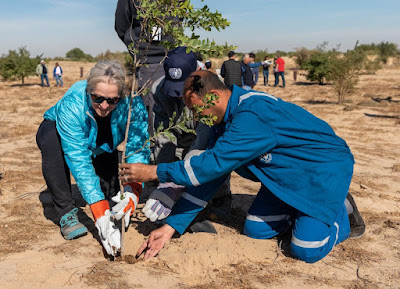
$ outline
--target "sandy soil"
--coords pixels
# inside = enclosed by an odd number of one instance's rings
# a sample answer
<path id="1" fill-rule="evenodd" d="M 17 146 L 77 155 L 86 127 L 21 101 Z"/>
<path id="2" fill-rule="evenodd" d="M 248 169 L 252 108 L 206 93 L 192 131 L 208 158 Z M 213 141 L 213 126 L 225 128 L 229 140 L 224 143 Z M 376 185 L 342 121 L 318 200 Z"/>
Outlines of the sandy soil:
<path id="1" fill-rule="evenodd" d="M 291 71 L 287 75 L 287 85 L 285 89 L 257 85 L 256 89 L 265 91 L 301 106 L 328 122 L 349 145 L 356 159 L 355 171 L 350 190 L 355 198 L 367 224 L 366 234 L 361 239 L 349 240 L 339 245 L 323 260 L 314 264 L 308 264 L 292 258 L 288 249 L 289 238 L 266 240 L 253 240 L 240 234 L 247 209 L 251 203 L 260 185 L 233 175 L 231 185 L 234 196 L 234 220 L 227 223 L 221 222 L 215 224 L 218 234 L 186 234 L 170 242 L 157 258 L 150 261 L 132 258 L 139 246 L 155 225 L 149 223 L 138 210 L 132 219 L 132 223 L 125 237 L 126 261 L 111 261 L 105 258 L 94 227 L 90 211 L 79 198 L 79 192 L 75 191 L 76 200 L 82 207 L 78 217 L 90 228 L 90 234 L 77 240 L 65 241 L 59 233 L 59 228 L 54 222 L 54 210 L 41 173 L 41 157 L 35 141 L 35 134 L 44 112 L 61 98 L 71 84 L 79 80 L 79 67 L 84 67 L 86 75 L 93 63 L 61 62 L 64 72 L 65 87 L 55 87 L 55 81 L 51 79 L 52 89 L 38 86 L 39 78 L 29 77 L 24 86 L 17 82 L 0 82 L 0 170 L 2 177 L 0 184 L 0 272 L 1 288 L 265 288 L 400 288 L 400 118 L 400 102 L 383 100 L 389 96 L 394 100 L 400 100 L 400 68 L 387 67 L 373 75 L 363 75 L 356 91 L 350 95 L 345 105 L 338 105 L 331 85 L 322 86 L 306 82 L 303 76 L 299 76 L 297 83 L 293 83 Z M 141 199 L 141 208 L 146 194 Z"/>

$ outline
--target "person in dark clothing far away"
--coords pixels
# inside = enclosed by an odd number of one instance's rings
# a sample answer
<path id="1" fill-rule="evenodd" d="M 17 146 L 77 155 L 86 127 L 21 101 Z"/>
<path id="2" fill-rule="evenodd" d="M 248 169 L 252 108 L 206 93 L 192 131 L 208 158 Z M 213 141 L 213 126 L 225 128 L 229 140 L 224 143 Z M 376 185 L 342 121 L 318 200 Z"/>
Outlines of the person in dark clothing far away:
<path id="1" fill-rule="evenodd" d="M 225 85 L 228 87 L 232 86 L 233 84 L 241 87 L 242 86 L 241 71 L 241 63 L 235 60 L 235 52 L 231 50 L 228 54 L 229 59 L 223 63 L 221 69 L 220 73 L 224 80 Z"/>
<path id="2" fill-rule="evenodd" d="M 257 68 L 263 64 L 262 62 L 254 62 L 255 58 L 255 54 L 253 53 L 247 53 L 243 55 L 243 58 L 241 63 L 242 77 L 242 86 L 243 88 L 248 90 L 252 89 L 255 85 L 253 75 L 252 68 Z"/>
<path id="3" fill-rule="evenodd" d="M 37 75 L 41 78 L 41 86 L 44 87 L 44 80 L 46 80 L 47 85 L 45 86 L 49 87 L 50 86 L 48 76 L 48 68 L 45 61 L 43 60 L 41 60 L 40 64 L 36 67 L 36 71 Z"/>

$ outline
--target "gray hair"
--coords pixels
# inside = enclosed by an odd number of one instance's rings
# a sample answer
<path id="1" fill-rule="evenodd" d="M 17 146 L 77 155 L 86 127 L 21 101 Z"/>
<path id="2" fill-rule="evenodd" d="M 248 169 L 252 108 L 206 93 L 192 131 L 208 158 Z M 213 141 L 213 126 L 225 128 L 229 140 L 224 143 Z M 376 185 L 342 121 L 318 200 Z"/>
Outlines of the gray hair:
<path id="1" fill-rule="evenodd" d="M 86 90 L 89 95 L 95 88 L 98 83 L 104 83 L 113 84 L 117 85 L 118 89 L 118 93 L 121 98 L 125 96 L 124 92 L 125 86 L 125 72 L 123 68 L 119 62 L 114 60 L 102 60 L 97 62 L 95 66 L 90 70 L 90 73 L 87 79 L 87 86 Z"/>
<path id="2" fill-rule="evenodd" d="M 248 53 L 244 53 L 246 54 L 243 54 L 242 60 L 243 60 L 250 57 L 250 54 Z"/>

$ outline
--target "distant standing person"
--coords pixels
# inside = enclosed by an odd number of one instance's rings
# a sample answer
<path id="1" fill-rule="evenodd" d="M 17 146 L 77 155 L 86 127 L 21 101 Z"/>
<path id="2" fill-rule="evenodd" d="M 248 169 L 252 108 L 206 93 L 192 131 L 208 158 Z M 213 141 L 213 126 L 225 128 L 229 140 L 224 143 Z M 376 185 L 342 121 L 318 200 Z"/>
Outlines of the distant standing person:
<path id="1" fill-rule="evenodd" d="M 211 70 L 212 64 L 210 60 L 207 60 L 205 63 L 206 70 L 213 72 Z"/>
<path id="2" fill-rule="evenodd" d="M 242 80 L 243 88 L 249 90 L 253 88 L 255 84 L 254 81 L 252 71 L 251 69 L 254 68 L 261 66 L 263 64 L 260 62 L 254 63 L 255 55 L 254 53 L 245 53 L 243 57 L 241 65 L 242 65 L 241 70 L 242 68 Z"/>
<path id="3" fill-rule="evenodd" d="M 272 63 L 269 59 L 269 55 L 265 56 L 263 66 L 262 64 L 263 69 L 264 85 L 264 86 L 268 86 L 269 70 L 270 67 Z"/>
<path id="4" fill-rule="evenodd" d="M 61 87 L 65 84 L 63 84 L 62 76 L 63 72 L 61 67 L 57 61 L 55 64 L 55 66 L 53 72 L 53 77 L 54 77 L 56 81 L 56 85 Z"/>
<path id="5" fill-rule="evenodd" d="M 41 86 L 44 87 L 44 80 L 46 80 L 47 86 L 47 87 L 51 87 L 50 86 L 48 78 L 48 68 L 45 61 L 43 60 L 41 60 L 40 65 L 39 63 L 36 69 L 36 73 L 40 76 L 41 80 Z"/>
<path id="6" fill-rule="evenodd" d="M 256 85 L 258 83 L 259 73 L 259 68 L 258 66 L 256 67 L 252 67 L 251 69 L 253 76 L 254 85 Z M 255 61 L 255 59 L 253 59 L 252 63 L 256 62 Z"/>
<path id="7" fill-rule="evenodd" d="M 234 84 L 241 87 L 242 86 L 241 73 L 242 75 L 241 68 L 241 63 L 235 60 L 235 52 L 233 51 L 229 51 L 228 56 L 229 59 L 222 64 L 220 75 L 224 78 L 224 84 L 228 87 L 232 86 Z"/>
<path id="8" fill-rule="evenodd" d="M 277 57 L 275 70 L 276 76 L 275 81 L 275 85 L 273 86 L 278 86 L 279 82 L 279 76 L 281 76 L 282 80 L 282 87 L 285 88 L 285 79 L 284 75 L 285 67 L 285 63 L 283 59 L 281 57 L 279 53 L 278 52 Z"/>
<path id="9" fill-rule="evenodd" d="M 195 52 L 195 54 L 197 61 L 198 70 L 207 70 L 207 69 L 204 62 L 203 61 L 204 59 L 200 52 Z"/>

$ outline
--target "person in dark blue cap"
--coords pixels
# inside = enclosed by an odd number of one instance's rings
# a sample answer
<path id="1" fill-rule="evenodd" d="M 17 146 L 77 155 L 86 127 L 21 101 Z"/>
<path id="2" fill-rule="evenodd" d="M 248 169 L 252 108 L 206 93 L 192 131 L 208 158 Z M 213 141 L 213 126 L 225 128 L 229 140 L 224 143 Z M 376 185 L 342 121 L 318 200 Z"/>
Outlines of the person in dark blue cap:
<path id="1" fill-rule="evenodd" d="M 176 113 L 175 124 L 181 121 L 185 116 L 189 116 L 190 112 L 185 106 L 182 101 L 182 97 L 184 82 L 191 72 L 197 70 L 197 62 L 195 54 L 192 51 L 186 54 L 186 47 L 178 47 L 168 53 L 168 55 L 164 62 L 164 69 L 165 75 L 156 81 L 153 85 L 151 89 L 154 96 L 154 126 L 156 130 L 162 123 L 165 129 L 168 127 L 170 118 Z M 179 129 L 176 129 L 172 131 L 177 141 L 171 141 L 162 136 L 156 137 L 155 141 L 154 158 L 156 163 L 165 162 L 171 162 L 176 160 L 176 153 L 180 154 L 179 159 L 183 158 L 192 143 L 196 137 L 194 133 L 187 133 Z M 188 128 L 195 129 L 195 122 L 194 120 L 184 123 Z"/>
<path id="2" fill-rule="evenodd" d="M 197 121 L 193 118 L 193 114 L 184 104 L 182 100 L 184 87 L 184 83 L 191 73 L 197 70 L 197 62 L 196 55 L 191 51 L 186 54 L 186 47 L 178 47 L 169 52 L 167 57 L 164 62 L 164 68 L 165 76 L 160 78 L 153 84 L 152 91 L 155 103 L 153 109 L 155 117 L 154 128 L 157 130 L 161 123 L 165 129 L 169 126 L 170 118 L 176 113 L 174 121 L 174 125 L 186 118 L 185 125 L 188 129 L 196 130 L 196 134 L 178 129 L 171 130 L 176 139 L 172 140 L 163 135 L 156 136 L 154 142 L 154 159 L 156 164 L 163 163 L 168 163 L 183 159 L 202 152 L 206 149 L 208 145 L 211 128 L 204 124 Z M 162 220 L 168 216 L 174 204 L 180 197 L 184 191 L 184 187 L 171 183 L 160 184 L 147 201 L 143 211 L 148 218 L 153 222 Z M 231 196 L 228 180 L 221 188 L 216 197 L 216 203 L 219 205 L 214 206 L 213 210 L 216 215 L 219 213 L 229 213 L 231 205 Z M 202 221 L 202 225 L 193 226 L 192 231 L 204 231 L 216 233 L 211 223 Z"/>

